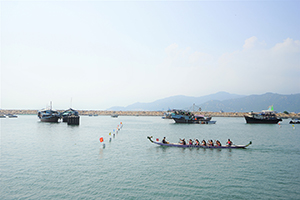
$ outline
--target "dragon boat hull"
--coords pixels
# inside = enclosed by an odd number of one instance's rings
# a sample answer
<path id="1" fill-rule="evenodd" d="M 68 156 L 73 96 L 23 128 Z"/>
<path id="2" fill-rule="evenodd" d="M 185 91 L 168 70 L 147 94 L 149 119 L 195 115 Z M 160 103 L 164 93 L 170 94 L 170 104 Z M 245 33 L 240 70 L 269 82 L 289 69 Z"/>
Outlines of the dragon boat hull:
<path id="1" fill-rule="evenodd" d="M 149 136 L 147 137 L 150 141 L 151 142 L 160 146 L 169 147 L 173 147 L 190 148 L 203 148 L 220 149 L 244 149 L 253 143 L 251 141 L 246 145 L 239 145 L 223 146 L 211 146 L 195 145 L 184 145 L 177 143 L 164 143 L 153 141 L 151 136 L 150 138 Z"/>

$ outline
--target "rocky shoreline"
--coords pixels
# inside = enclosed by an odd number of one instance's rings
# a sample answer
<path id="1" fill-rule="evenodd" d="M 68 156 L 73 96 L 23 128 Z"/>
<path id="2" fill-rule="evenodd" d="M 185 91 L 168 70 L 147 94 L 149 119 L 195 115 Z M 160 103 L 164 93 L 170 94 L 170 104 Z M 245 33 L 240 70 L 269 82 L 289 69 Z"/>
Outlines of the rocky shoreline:
<path id="1" fill-rule="evenodd" d="M 78 110 L 80 116 L 81 115 L 106 115 L 111 116 L 109 115 L 129 116 L 163 116 L 165 112 L 166 111 L 113 111 L 93 110 Z M 195 114 L 216 117 L 243 117 L 248 112 L 206 112 L 202 111 L 204 112 L 195 112 Z M 10 114 L 19 115 L 36 115 L 38 111 L 39 110 L 25 110 L 1 109 L 0 112 L 1 115 L 6 115 Z M 283 113 L 277 113 L 278 117 L 285 118 L 300 118 L 300 113 L 291 113 L 287 114 Z M 65 110 L 58 110 L 59 112 L 63 112 Z"/>

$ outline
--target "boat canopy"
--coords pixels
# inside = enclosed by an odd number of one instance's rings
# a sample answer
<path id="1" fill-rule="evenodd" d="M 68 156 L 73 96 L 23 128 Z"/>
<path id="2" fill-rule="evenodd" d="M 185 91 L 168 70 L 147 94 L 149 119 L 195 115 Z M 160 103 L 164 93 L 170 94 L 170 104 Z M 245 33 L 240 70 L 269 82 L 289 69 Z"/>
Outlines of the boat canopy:
<path id="1" fill-rule="evenodd" d="M 65 115 L 63 116 L 68 115 L 73 115 L 78 116 L 78 111 L 75 110 L 71 108 L 69 108 L 69 109 L 62 112 L 62 115 Z"/>
<path id="2" fill-rule="evenodd" d="M 60 113 L 58 111 L 50 109 L 42 109 L 37 112 L 44 113 Z"/>
<path id="3" fill-rule="evenodd" d="M 276 112 L 277 111 L 264 110 L 263 110 L 259 113 L 262 114 L 275 114 Z"/>

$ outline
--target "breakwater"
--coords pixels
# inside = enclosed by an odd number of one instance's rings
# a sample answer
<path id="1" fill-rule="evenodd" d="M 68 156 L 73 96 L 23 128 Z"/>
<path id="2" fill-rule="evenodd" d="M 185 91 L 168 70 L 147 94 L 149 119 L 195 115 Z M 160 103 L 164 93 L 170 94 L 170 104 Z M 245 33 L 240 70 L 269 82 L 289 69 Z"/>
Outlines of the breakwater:
<path id="1" fill-rule="evenodd" d="M 106 115 L 133 116 L 163 116 L 165 112 L 166 111 L 113 111 L 93 110 L 77 110 L 79 113 L 79 115 Z M 200 112 L 193 112 L 197 115 L 202 115 L 216 117 L 243 117 L 248 112 L 213 112 L 204 111 Z M 5 115 L 11 114 L 20 115 L 36 115 L 38 111 L 39 110 L 24 110 L 4 109 L 0 109 L 0 114 Z M 288 114 L 282 113 L 277 113 L 278 117 L 287 118 L 300 118 L 300 113 L 293 113 L 293 112 Z M 63 112 L 65 110 L 58 110 L 59 112 Z"/>

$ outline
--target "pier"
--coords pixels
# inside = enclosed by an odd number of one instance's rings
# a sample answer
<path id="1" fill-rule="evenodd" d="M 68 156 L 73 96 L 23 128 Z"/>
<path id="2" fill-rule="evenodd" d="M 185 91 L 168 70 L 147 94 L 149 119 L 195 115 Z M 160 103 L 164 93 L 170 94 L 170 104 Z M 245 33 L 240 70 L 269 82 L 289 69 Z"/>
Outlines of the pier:
<path id="1" fill-rule="evenodd" d="M 79 125 L 80 117 L 81 116 L 72 116 L 74 115 L 66 117 L 67 119 L 67 124 L 70 125 Z"/>
<path id="2" fill-rule="evenodd" d="M 86 114 L 87 116 L 92 115 L 92 116 L 99 115 L 97 116 L 105 115 L 112 116 L 110 115 L 115 114 L 119 116 L 163 116 L 166 111 L 119 111 L 87 110 L 78 110 L 79 115 L 85 116 Z M 246 114 L 248 114 L 248 112 L 216 112 L 203 111 L 199 112 L 193 112 L 198 115 L 202 115 L 214 117 L 242 117 Z M 10 113 L 10 114 L 19 115 L 31 115 L 29 114 L 36 115 L 38 111 L 39 110 L 17 110 L 9 109 L 11 110 L 1 109 L 0 112 L 1 114 L 6 115 Z M 282 113 L 277 113 L 277 116 L 283 118 L 300 118 L 300 113 L 296 113 L 292 112 L 288 114 Z M 58 110 L 59 112 L 63 112 L 63 110 Z"/>

